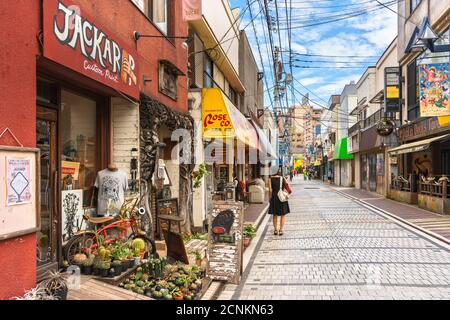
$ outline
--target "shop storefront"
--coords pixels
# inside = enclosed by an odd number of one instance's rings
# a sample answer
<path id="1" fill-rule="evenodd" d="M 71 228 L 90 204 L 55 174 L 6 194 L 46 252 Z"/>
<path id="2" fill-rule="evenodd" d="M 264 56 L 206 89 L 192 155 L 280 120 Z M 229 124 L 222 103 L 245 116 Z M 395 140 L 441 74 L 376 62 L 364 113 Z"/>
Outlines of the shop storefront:
<path id="1" fill-rule="evenodd" d="M 96 215 L 106 214 L 98 211 L 96 197 L 96 181 L 99 171 L 108 167 L 113 170 L 119 170 L 120 164 L 114 164 L 111 147 L 115 122 L 115 103 L 131 105 L 131 113 L 138 112 L 137 106 L 130 102 L 139 100 L 139 89 L 136 77 L 138 70 L 136 51 L 125 44 L 112 32 L 85 13 L 74 16 L 75 22 L 73 29 L 70 24 L 72 12 L 69 8 L 70 2 L 45 1 L 43 11 L 43 56 L 37 60 L 36 103 L 36 145 L 41 151 L 41 193 L 40 218 L 41 228 L 36 237 L 36 251 L 38 279 L 46 270 L 55 268 L 63 262 L 63 246 L 82 223 L 82 216 L 87 210 Z M 96 34 L 100 35 L 98 41 L 91 38 Z M 126 98 L 115 98 L 122 95 Z"/>
<path id="2" fill-rule="evenodd" d="M 348 153 L 347 148 L 347 138 L 343 138 L 337 142 L 333 154 L 333 160 L 334 170 L 333 168 L 334 176 L 334 184 L 341 186 L 352 186 L 353 159 L 353 155 Z"/>

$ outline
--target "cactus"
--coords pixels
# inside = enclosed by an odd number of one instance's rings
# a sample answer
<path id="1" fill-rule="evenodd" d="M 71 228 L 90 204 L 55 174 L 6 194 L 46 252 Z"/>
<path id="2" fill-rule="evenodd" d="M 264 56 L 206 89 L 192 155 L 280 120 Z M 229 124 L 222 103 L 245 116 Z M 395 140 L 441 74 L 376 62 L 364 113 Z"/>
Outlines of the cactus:
<path id="1" fill-rule="evenodd" d="M 141 251 L 144 250 L 145 246 L 145 244 L 144 240 L 140 238 L 137 238 L 133 240 L 132 244 L 132 248 L 134 256 L 140 256 Z"/>

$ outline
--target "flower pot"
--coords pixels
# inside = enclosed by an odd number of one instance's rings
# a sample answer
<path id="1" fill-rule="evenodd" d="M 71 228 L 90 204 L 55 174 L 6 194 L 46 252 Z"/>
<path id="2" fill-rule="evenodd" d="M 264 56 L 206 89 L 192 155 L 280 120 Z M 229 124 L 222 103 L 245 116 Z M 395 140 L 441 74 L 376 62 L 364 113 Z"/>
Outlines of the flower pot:
<path id="1" fill-rule="evenodd" d="M 172 296 L 174 300 L 184 300 L 184 296 L 182 295 L 180 296 L 174 295 Z"/>
<path id="2" fill-rule="evenodd" d="M 96 276 L 100 275 L 100 269 L 99 268 L 95 268 L 94 266 L 93 271 L 93 275 L 97 275 Z"/>
<path id="3" fill-rule="evenodd" d="M 63 287 L 56 290 L 52 291 L 51 290 L 51 294 L 57 298 L 59 300 L 65 300 L 67 299 L 68 289 L 67 287 Z"/>
<path id="4" fill-rule="evenodd" d="M 107 277 L 109 274 L 109 269 L 100 269 L 100 276 L 103 277 Z"/>
<path id="5" fill-rule="evenodd" d="M 114 275 L 115 277 L 119 276 L 122 272 L 122 270 L 121 266 L 118 266 L 113 269 L 115 270 Z"/>
<path id="6" fill-rule="evenodd" d="M 129 259 L 127 260 L 128 264 L 128 268 L 132 268 L 134 265 L 134 258 Z"/>
<path id="7" fill-rule="evenodd" d="M 202 259 L 196 259 L 195 264 L 196 262 L 196 265 L 200 267 L 202 263 Z"/>
<path id="8" fill-rule="evenodd" d="M 93 267 L 91 266 L 83 266 L 82 271 L 83 274 L 87 275 L 91 275 L 93 272 Z"/>
<path id="9" fill-rule="evenodd" d="M 243 244 L 244 248 L 247 248 L 249 245 L 251 239 L 246 237 L 244 237 L 243 240 Z"/>

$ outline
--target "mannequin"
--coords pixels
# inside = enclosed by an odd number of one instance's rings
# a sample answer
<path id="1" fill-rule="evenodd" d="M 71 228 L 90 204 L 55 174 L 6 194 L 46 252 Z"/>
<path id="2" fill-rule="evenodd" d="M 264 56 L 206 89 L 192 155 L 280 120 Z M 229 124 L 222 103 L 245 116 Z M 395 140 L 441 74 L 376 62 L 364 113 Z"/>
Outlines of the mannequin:
<path id="1" fill-rule="evenodd" d="M 98 196 L 97 199 L 97 216 L 109 216 L 118 214 L 123 203 L 124 202 L 125 192 L 128 188 L 128 178 L 126 173 L 119 170 L 115 163 L 110 162 L 107 167 L 107 168 L 98 172 L 95 184 Z"/>
<path id="2" fill-rule="evenodd" d="M 116 165 L 116 164 L 111 162 L 111 163 L 108 164 L 108 170 L 110 171 L 114 171 L 112 172 L 118 171 L 118 169 Z"/>

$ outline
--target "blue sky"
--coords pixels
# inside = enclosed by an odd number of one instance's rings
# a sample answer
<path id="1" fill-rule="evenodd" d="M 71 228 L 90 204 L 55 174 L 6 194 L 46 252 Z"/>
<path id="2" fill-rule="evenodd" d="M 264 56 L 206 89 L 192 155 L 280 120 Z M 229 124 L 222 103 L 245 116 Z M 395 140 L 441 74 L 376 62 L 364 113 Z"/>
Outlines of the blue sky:
<path id="1" fill-rule="evenodd" d="M 310 98 L 321 104 L 325 105 L 331 94 L 339 94 L 347 82 L 358 80 L 368 66 L 375 64 L 379 57 L 395 37 L 397 33 L 397 15 L 378 4 L 376 0 L 278 0 L 278 11 L 280 19 L 281 44 L 283 49 L 288 49 L 288 43 L 285 1 L 289 5 L 292 1 L 292 38 L 291 42 L 292 50 L 301 54 L 333 56 L 359 56 L 355 57 L 328 57 L 296 55 L 298 61 L 294 61 L 294 65 L 311 67 L 316 66 L 334 68 L 294 68 L 294 78 L 317 95 L 310 94 Z M 264 71 L 269 87 L 273 86 L 272 68 L 265 44 L 264 31 L 267 36 L 267 27 L 262 21 L 263 15 L 258 2 L 263 3 L 263 0 L 258 1 L 250 0 L 253 16 L 259 15 L 254 19 L 256 32 L 262 51 Z M 252 45 L 255 58 L 262 66 L 257 48 L 255 34 L 250 19 L 249 10 L 246 10 L 241 19 L 240 28 L 244 27 Z M 229 0 L 232 7 L 240 7 L 243 11 L 247 6 L 247 0 Z M 387 0 L 379 0 L 397 12 L 397 1 Z M 345 18 L 349 15 L 356 15 L 355 17 L 308 27 L 307 25 L 338 19 Z M 276 13 L 274 4 L 276 0 L 271 0 L 269 4 L 271 15 L 275 17 Z M 295 82 L 297 90 L 304 94 L 309 91 Z M 266 94 L 265 102 L 266 106 L 270 105 L 270 100 Z M 283 55 L 285 63 L 288 59 L 288 52 Z M 273 41 L 278 45 L 278 36 Z M 301 101 L 301 96 L 297 93 L 297 99 Z M 292 97 L 289 91 L 288 98 Z"/>

